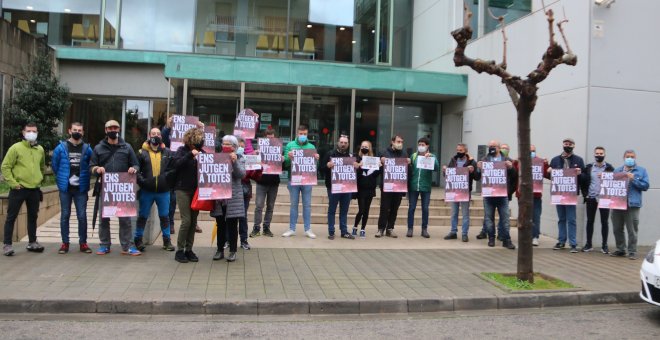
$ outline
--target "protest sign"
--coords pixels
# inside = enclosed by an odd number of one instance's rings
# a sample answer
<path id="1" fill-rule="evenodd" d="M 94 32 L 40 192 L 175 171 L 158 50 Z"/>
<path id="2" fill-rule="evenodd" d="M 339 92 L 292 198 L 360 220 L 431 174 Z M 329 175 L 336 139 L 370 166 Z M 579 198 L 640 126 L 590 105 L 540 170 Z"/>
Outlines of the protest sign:
<path id="1" fill-rule="evenodd" d="M 261 163 L 261 156 L 259 155 L 244 155 L 245 163 L 245 170 L 258 170 L 262 168 Z"/>
<path id="2" fill-rule="evenodd" d="M 490 162 L 483 161 L 482 164 L 482 197 L 507 197 L 507 169 L 506 162 L 502 161 Z"/>
<path id="3" fill-rule="evenodd" d="M 204 152 L 209 153 L 215 153 L 216 130 L 215 126 L 205 126 L 204 129 L 204 144 L 203 148 Z"/>
<path id="4" fill-rule="evenodd" d="M 228 199 L 232 197 L 232 172 L 233 168 L 231 158 L 231 154 L 227 153 L 201 153 L 197 155 L 198 167 L 198 200 L 211 200 Z"/>
<path id="5" fill-rule="evenodd" d="M 419 169 L 434 170 L 435 168 L 435 157 L 431 156 L 417 156 L 416 159 L 416 167 Z"/>
<path id="6" fill-rule="evenodd" d="M 408 158 L 386 158 L 384 163 L 383 182 L 383 192 L 401 192 L 403 193 L 407 192 L 408 170 Z"/>
<path id="7" fill-rule="evenodd" d="M 554 205 L 577 205 L 577 168 L 568 168 L 566 169 L 553 169 L 551 172 L 551 203 Z"/>
<path id="8" fill-rule="evenodd" d="M 363 156 L 362 159 L 361 163 L 362 163 L 361 167 L 362 169 L 375 170 L 379 170 L 381 164 L 380 163 L 380 159 L 377 157 L 367 156 Z"/>
<path id="9" fill-rule="evenodd" d="M 190 130 L 189 129 L 197 127 L 197 123 L 199 122 L 198 117 L 194 116 L 172 115 L 172 126 L 170 134 L 170 147 L 171 151 L 176 152 L 178 148 L 184 145 L 183 141 L 183 137 L 186 131 Z"/>
<path id="10" fill-rule="evenodd" d="M 628 204 L 628 178 L 627 173 L 622 172 L 618 173 L 608 172 L 602 172 L 600 179 L 600 190 L 599 195 L 598 208 L 622 210 L 627 210 Z"/>
<path id="11" fill-rule="evenodd" d="M 261 158 L 262 170 L 263 168 L 262 174 L 277 174 L 279 175 L 282 171 L 282 141 L 277 138 L 258 138 L 259 148 L 259 153 Z"/>
<path id="12" fill-rule="evenodd" d="M 102 183 L 102 218 L 121 217 L 133 217 L 137 215 L 136 175 L 125 172 L 107 172 L 103 174 Z"/>
<path id="13" fill-rule="evenodd" d="M 331 161 L 335 164 L 331 170 L 331 190 L 333 194 L 340 193 L 350 193 L 357 192 L 357 178 L 354 164 L 356 160 L 354 157 L 340 157 L 336 158 L 331 158 Z"/>
<path id="14" fill-rule="evenodd" d="M 533 193 L 543 193 L 543 173 L 544 165 L 545 161 L 541 158 L 532 158 L 532 175 L 533 189 Z"/>
<path id="15" fill-rule="evenodd" d="M 317 168 L 315 156 L 317 150 L 313 149 L 296 149 L 292 150 L 293 156 L 291 159 L 291 174 L 290 185 L 317 185 Z"/>
<path id="16" fill-rule="evenodd" d="M 445 202 L 469 202 L 470 198 L 469 185 L 469 171 L 467 167 L 451 167 L 446 169 L 445 174 Z"/>
<path id="17" fill-rule="evenodd" d="M 236 118 L 234 129 L 234 135 L 241 138 L 246 139 L 251 139 L 255 138 L 258 120 L 258 114 L 254 113 L 252 109 L 246 108 L 239 112 Z"/>

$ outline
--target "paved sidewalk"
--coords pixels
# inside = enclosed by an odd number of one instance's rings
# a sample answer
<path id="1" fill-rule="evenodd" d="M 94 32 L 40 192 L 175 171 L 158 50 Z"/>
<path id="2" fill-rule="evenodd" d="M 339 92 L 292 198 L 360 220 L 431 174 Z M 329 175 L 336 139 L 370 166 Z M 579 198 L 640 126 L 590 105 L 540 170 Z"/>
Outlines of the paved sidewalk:
<path id="1" fill-rule="evenodd" d="M 52 243 L 44 254 L 27 253 L 22 243 L 17 245 L 17 256 L 0 258 L 0 312 L 118 312 L 168 314 L 198 313 L 245 314 L 308 314 L 410 312 L 556 306 L 585 304 L 638 302 L 640 260 L 632 261 L 626 258 L 613 258 L 596 252 L 575 254 L 547 249 L 535 249 L 535 270 L 572 282 L 583 289 L 577 292 L 512 294 L 503 291 L 474 275 L 483 271 L 515 272 L 517 252 L 504 249 L 291 249 L 257 248 L 247 251 L 239 251 L 237 262 L 212 261 L 213 247 L 197 247 L 200 263 L 179 264 L 173 260 L 173 254 L 152 246 L 140 257 L 121 256 L 115 245 L 111 254 L 103 256 L 85 254 L 74 251 L 66 255 L 56 255 L 56 245 Z"/>

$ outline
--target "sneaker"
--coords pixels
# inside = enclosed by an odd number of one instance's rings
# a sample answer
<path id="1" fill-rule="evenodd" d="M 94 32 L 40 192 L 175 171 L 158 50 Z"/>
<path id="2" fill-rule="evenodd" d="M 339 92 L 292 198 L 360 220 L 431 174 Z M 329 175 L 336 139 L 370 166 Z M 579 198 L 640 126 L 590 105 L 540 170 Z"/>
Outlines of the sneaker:
<path id="1" fill-rule="evenodd" d="M 533 238 L 532 241 L 532 245 L 535 246 L 539 246 L 539 239 L 537 238 Z"/>
<path id="2" fill-rule="evenodd" d="M 364 230 L 360 230 L 360 237 L 361 239 L 365 239 L 366 237 L 366 231 Z"/>
<path id="3" fill-rule="evenodd" d="M 226 259 L 227 262 L 234 262 L 236 259 L 236 252 L 230 252 Z"/>
<path id="4" fill-rule="evenodd" d="M 92 253 L 92 249 L 89 247 L 87 243 L 83 243 L 79 245 L 80 252 L 81 252 L 85 253 L 90 254 Z"/>
<path id="5" fill-rule="evenodd" d="M 134 240 L 135 247 L 140 251 L 142 252 L 143 251 L 147 248 L 146 247 L 143 242 L 143 238 L 141 237 L 135 237 Z"/>
<path id="6" fill-rule="evenodd" d="M 217 250 L 213 257 L 214 262 L 219 260 L 224 259 L 224 251 Z"/>
<path id="7" fill-rule="evenodd" d="M 558 250 L 563 249 L 565 248 L 565 244 L 561 243 L 556 243 L 556 244 L 553 248 L 553 250 Z"/>
<path id="8" fill-rule="evenodd" d="M 184 254 L 190 263 L 191 262 L 198 262 L 199 260 L 195 253 L 191 250 L 187 251 L 185 251 Z"/>
<path id="9" fill-rule="evenodd" d="M 630 254 L 629 252 L 628 258 L 631 260 L 636 260 L 639 258 L 636 255 L 636 253 L 632 252 Z"/>
<path id="10" fill-rule="evenodd" d="M 225 249 L 229 248 L 229 244 L 228 241 L 226 241 L 223 246 L 223 249 Z"/>
<path id="11" fill-rule="evenodd" d="M 64 254 L 68 253 L 69 249 L 69 243 L 62 243 L 58 251 L 58 254 Z"/>
<path id="12" fill-rule="evenodd" d="M 601 248 L 601 252 L 604 254 L 609 254 L 609 250 L 607 246 Z"/>
<path id="13" fill-rule="evenodd" d="M 183 250 L 177 250 L 175 254 L 175 261 L 182 263 L 188 263 L 189 261 L 185 254 Z"/>
<path id="14" fill-rule="evenodd" d="M 428 229 L 422 229 L 421 236 L 424 238 L 430 238 L 430 236 L 427 230 Z"/>
<path id="15" fill-rule="evenodd" d="M 377 238 L 379 238 L 383 237 L 384 233 L 384 230 L 381 229 L 380 228 L 375 236 Z"/>
<path id="16" fill-rule="evenodd" d="M 288 237 L 295 236 L 295 231 L 291 230 L 288 230 L 281 235 L 283 237 Z"/>
<path id="17" fill-rule="evenodd" d="M 330 240 L 334 240 L 335 239 L 335 235 L 334 234 L 330 234 L 329 236 L 328 234 L 328 239 Z"/>
<path id="18" fill-rule="evenodd" d="M 478 239 L 486 239 L 488 237 L 486 233 L 483 231 L 482 231 L 475 237 Z"/>
<path id="19" fill-rule="evenodd" d="M 171 239 L 163 237 L 163 244 L 162 249 L 168 251 L 174 251 L 175 249 L 171 242 Z"/>
<path id="20" fill-rule="evenodd" d="M 10 244 L 4 244 L 3 247 L 3 254 L 6 256 L 13 256 L 15 253 L 12 245 Z"/>
<path id="21" fill-rule="evenodd" d="M 455 233 L 451 233 L 451 232 L 445 236 L 444 239 L 447 240 L 457 239 L 457 234 Z"/>
<path id="22" fill-rule="evenodd" d="M 593 251 L 593 247 L 590 245 L 584 245 L 586 246 L 582 247 L 581 251 L 584 252 L 589 252 Z"/>
<path id="23" fill-rule="evenodd" d="M 241 248 L 245 250 L 250 250 L 251 248 L 251 247 L 247 241 L 243 242 L 241 242 Z"/>
<path id="24" fill-rule="evenodd" d="M 393 238 L 398 238 L 398 235 L 391 229 L 387 229 L 389 230 L 386 230 L 385 236 Z"/>
<path id="25" fill-rule="evenodd" d="M 495 238 L 493 237 L 489 237 L 488 243 L 488 247 L 494 247 L 495 245 Z"/>
<path id="26" fill-rule="evenodd" d="M 624 257 L 626 256 L 626 252 L 625 251 L 617 250 L 610 254 L 610 256 L 615 257 Z"/>
<path id="27" fill-rule="evenodd" d="M 39 244 L 39 243 L 35 241 L 36 242 L 30 242 L 26 247 L 27 250 L 33 252 L 38 252 L 40 253 L 44 251 L 44 247 Z"/>
<path id="28" fill-rule="evenodd" d="M 316 235 L 310 230 L 309 230 L 305 232 L 305 236 L 311 239 L 315 239 L 316 237 Z"/>
<path id="29" fill-rule="evenodd" d="M 571 246 L 570 251 L 570 253 L 578 253 L 578 250 L 576 246 Z"/>
<path id="30" fill-rule="evenodd" d="M 508 249 L 512 250 L 516 249 L 516 247 L 509 238 L 508 240 L 503 241 L 503 242 L 502 246 Z"/>
<path id="31" fill-rule="evenodd" d="M 111 250 L 109 246 L 100 246 L 96 252 L 97 255 L 105 255 L 110 253 L 111 251 Z"/>
<path id="32" fill-rule="evenodd" d="M 256 230 L 256 229 L 252 231 L 249 236 L 250 237 L 252 238 L 257 237 L 261 235 L 260 230 Z"/>
<path id="33" fill-rule="evenodd" d="M 358 229 L 357 228 L 353 228 L 352 233 L 353 236 L 357 236 Z"/>
<path id="34" fill-rule="evenodd" d="M 468 235 L 462 235 L 462 242 L 468 242 L 469 240 Z"/>
<path id="35" fill-rule="evenodd" d="M 352 234 L 346 233 L 344 234 L 343 235 L 342 233 L 341 238 L 350 239 L 355 239 L 355 238 Z"/>
<path id="36" fill-rule="evenodd" d="M 272 237 L 274 236 L 272 232 L 268 229 L 264 229 L 263 234 L 261 235 L 268 237 Z"/>
<path id="37" fill-rule="evenodd" d="M 204 231 L 197 225 L 196 224 L 195 231 L 197 233 L 201 233 Z"/>
<path id="38" fill-rule="evenodd" d="M 126 250 L 122 250 L 121 253 L 122 255 L 139 256 L 142 254 L 137 248 L 133 246 Z"/>
<path id="39" fill-rule="evenodd" d="M 413 229 L 408 229 L 406 235 L 406 237 L 412 238 L 413 236 Z"/>

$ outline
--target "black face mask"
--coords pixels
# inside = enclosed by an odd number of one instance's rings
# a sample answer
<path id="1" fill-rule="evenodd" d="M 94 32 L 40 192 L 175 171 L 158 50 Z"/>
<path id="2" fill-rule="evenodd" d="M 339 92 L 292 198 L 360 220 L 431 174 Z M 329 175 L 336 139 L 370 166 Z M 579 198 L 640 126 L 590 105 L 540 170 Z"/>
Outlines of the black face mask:
<path id="1" fill-rule="evenodd" d="M 156 146 L 161 144 L 161 138 L 156 136 L 157 137 L 152 137 L 149 139 L 149 143 Z"/>
<path id="2" fill-rule="evenodd" d="M 595 156 L 596 161 L 600 163 L 604 161 L 605 157 L 606 156 Z"/>
<path id="3" fill-rule="evenodd" d="M 568 154 L 572 153 L 573 149 L 573 147 L 568 146 L 564 146 L 563 148 L 564 152 L 566 152 Z"/>
<path id="4" fill-rule="evenodd" d="M 496 147 L 489 147 L 488 151 L 489 155 L 493 156 L 495 155 L 497 150 L 496 151 Z"/>
<path id="5" fill-rule="evenodd" d="M 82 138 L 82 134 L 79 132 L 73 132 L 71 135 L 72 138 L 77 141 L 81 139 Z"/>
<path id="6" fill-rule="evenodd" d="M 202 149 L 203 145 L 203 143 L 197 143 L 199 144 L 194 144 L 195 149 L 200 150 Z"/>
<path id="7" fill-rule="evenodd" d="M 368 154 L 369 150 L 368 148 L 361 148 L 361 150 L 360 150 L 362 154 L 366 154 L 364 155 Z"/>
<path id="8" fill-rule="evenodd" d="M 466 153 L 461 153 L 457 152 L 456 154 L 456 158 L 461 159 L 464 157 L 465 157 Z"/>
<path id="9" fill-rule="evenodd" d="M 109 131 L 111 132 L 107 132 L 106 134 L 109 139 L 113 139 L 113 140 L 118 138 L 118 132 L 116 131 Z"/>

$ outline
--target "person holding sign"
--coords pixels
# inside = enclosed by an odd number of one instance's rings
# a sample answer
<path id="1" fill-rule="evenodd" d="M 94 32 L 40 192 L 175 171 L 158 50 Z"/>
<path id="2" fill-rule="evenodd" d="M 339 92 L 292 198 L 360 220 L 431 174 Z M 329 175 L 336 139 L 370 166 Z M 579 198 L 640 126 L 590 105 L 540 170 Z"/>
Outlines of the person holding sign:
<path id="1" fill-rule="evenodd" d="M 393 231 L 401 201 L 405 193 L 397 192 L 391 192 L 385 191 L 385 182 L 387 175 L 385 168 L 381 183 L 381 200 L 379 217 L 378 222 L 378 231 L 375 237 L 379 238 L 383 236 L 398 238 L 397 234 Z M 411 160 L 409 159 L 405 150 L 403 150 L 403 138 L 399 135 L 395 135 L 391 140 L 391 144 L 381 155 L 381 164 L 385 167 L 389 166 L 393 168 L 401 168 L 396 164 L 385 164 L 388 163 L 395 163 L 396 158 L 403 158 L 407 159 L 407 164 L 410 165 Z M 402 177 L 408 173 L 397 174 Z M 407 165 L 403 171 L 407 172 Z"/>
<path id="2" fill-rule="evenodd" d="M 335 237 L 335 216 L 338 203 L 340 207 L 339 216 L 341 238 L 352 239 L 356 238 L 347 230 L 347 217 L 352 194 L 351 192 L 333 192 L 333 187 L 337 181 L 343 179 L 335 177 L 344 175 L 356 180 L 354 164 L 347 164 L 346 160 L 354 160 L 353 156 L 349 151 L 349 136 L 341 135 L 337 143 L 337 148 L 328 152 L 320 163 L 320 171 L 325 175 L 325 183 L 329 199 L 329 204 L 327 216 L 328 220 L 328 238 L 333 241 Z M 343 168 L 350 168 L 348 172 L 337 172 Z"/>
<path id="3" fill-rule="evenodd" d="M 360 152 L 356 159 L 358 163 L 356 168 L 357 176 L 357 194 L 354 194 L 358 201 L 358 212 L 356 216 L 352 234 L 356 237 L 358 225 L 361 222 L 360 238 L 366 238 L 366 233 L 365 229 L 368 220 L 371 203 L 376 194 L 375 190 L 378 184 L 377 180 L 380 173 L 380 160 L 374 156 L 371 142 L 366 140 L 361 143 Z"/>
<path id="4" fill-rule="evenodd" d="M 316 169 L 315 161 L 318 161 L 319 156 L 314 145 L 307 140 L 308 130 L 307 126 L 301 124 L 297 130 L 298 134 L 296 139 L 288 143 L 285 148 L 284 153 L 283 169 L 288 170 L 289 178 L 288 188 L 290 195 L 290 223 L 289 230 L 282 234 L 282 237 L 287 237 L 294 236 L 296 232 L 296 226 L 298 218 L 298 203 L 302 195 L 303 217 L 305 235 L 314 240 L 316 236 L 311 229 L 311 205 L 312 185 L 301 185 L 296 183 L 292 184 L 292 174 L 294 166 L 297 170 Z M 304 157 L 302 153 L 306 150 L 314 156 L 312 157 Z M 315 164 L 307 164 L 311 162 Z"/>
<path id="5" fill-rule="evenodd" d="M 497 209 L 500 221 L 502 221 L 503 225 L 500 235 L 503 242 L 502 246 L 512 250 L 516 248 L 512 242 L 509 234 L 510 224 L 510 217 L 507 182 L 512 181 L 518 181 L 517 173 L 513 167 L 512 160 L 500 153 L 500 143 L 495 140 L 491 140 L 488 145 L 488 153 L 477 165 L 482 176 L 482 181 L 483 185 L 482 190 L 485 214 L 485 221 L 488 232 L 488 246 L 492 248 L 495 244 L 495 210 Z M 492 193 L 487 193 L 489 188 Z"/>
<path id="6" fill-rule="evenodd" d="M 248 231 L 247 212 L 249 207 L 249 203 L 252 197 L 252 187 L 250 179 L 246 170 L 246 174 L 241 181 L 243 193 L 244 209 L 245 213 L 243 218 L 239 219 L 239 233 L 241 248 L 245 250 L 250 250 L 251 248 L 248 242 Z M 245 171 L 246 155 L 251 155 L 255 151 L 251 148 L 251 150 L 248 154 L 246 147 L 246 141 L 242 138 L 237 138 L 239 145 L 235 152 L 235 153 L 241 157 L 242 163 Z"/>
<path id="7" fill-rule="evenodd" d="M 149 139 L 143 143 L 142 148 L 139 153 L 138 159 L 140 171 L 137 174 L 137 183 L 140 187 L 139 204 L 139 211 L 134 238 L 135 244 L 139 251 L 144 251 L 146 247 L 143 242 L 143 236 L 147 220 L 154 202 L 157 207 L 163 242 L 162 250 L 174 251 L 175 249 L 171 242 L 169 219 L 170 191 L 170 183 L 174 175 L 174 169 L 172 153 L 162 142 L 161 131 L 157 128 L 152 128 L 149 134 Z"/>
<path id="8" fill-rule="evenodd" d="M 602 242 L 601 252 L 605 255 L 609 253 L 607 241 L 608 241 L 609 225 L 609 217 L 610 209 L 606 208 L 598 208 L 599 195 L 601 190 L 601 177 L 604 172 L 614 172 L 614 167 L 609 163 L 605 162 L 605 148 L 601 146 L 597 146 L 594 150 L 594 154 L 595 162 L 586 165 L 585 170 L 580 176 L 582 177 L 580 181 L 582 193 L 586 204 L 587 219 L 586 226 L 586 241 L 584 247 L 582 247 L 582 252 L 589 252 L 593 250 L 592 243 L 596 210 L 600 211 L 601 230 Z"/>
<path id="9" fill-rule="evenodd" d="M 90 172 L 101 178 L 105 172 L 127 172 L 134 175 L 139 169 L 139 163 L 135 153 L 131 147 L 119 136 L 120 126 L 118 122 L 114 120 L 109 120 L 105 125 L 106 138 L 102 140 L 99 144 L 95 146 L 90 163 Z M 141 255 L 141 252 L 133 245 L 131 217 L 118 217 L 119 221 L 119 237 L 122 249 L 122 254 L 136 256 Z M 100 246 L 96 253 L 99 255 L 104 255 L 110 253 L 111 249 L 111 243 L 110 224 L 109 218 L 102 218 L 99 228 L 99 232 Z M 98 185 L 102 184 L 97 182 Z"/>
<path id="10" fill-rule="evenodd" d="M 414 216 L 418 198 L 421 196 L 422 219 L 421 232 L 421 236 L 428 239 L 430 236 L 427 230 L 428 226 L 429 205 L 430 201 L 432 180 L 432 173 L 439 170 L 440 167 L 436 157 L 429 152 L 430 141 L 427 137 L 423 137 L 418 140 L 417 152 L 413 153 L 410 158 L 411 162 L 410 176 L 408 185 L 409 191 L 408 195 L 409 203 L 407 226 L 407 237 L 413 237 L 413 232 Z"/>
<path id="11" fill-rule="evenodd" d="M 250 237 L 256 237 L 260 235 L 261 225 L 263 216 L 263 236 L 273 237 L 270 227 L 271 222 L 280 182 L 280 175 L 272 173 L 264 173 L 264 165 L 261 169 L 254 171 L 252 179 L 256 181 L 256 190 L 254 220 L 254 225 Z M 259 139 L 259 153 L 262 157 L 262 163 L 270 163 L 278 160 L 281 168 L 282 156 L 282 144 L 279 140 L 275 144 L 275 130 L 268 128 L 264 133 L 264 138 Z M 266 207 L 265 215 L 261 215 L 264 209 L 264 204 Z M 272 150 L 280 150 L 273 154 Z"/>
<path id="12" fill-rule="evenodd" d="M 624 165 L 615 169 L 615 173 L 626 173 L 629 181 L 628 190 L 628 205 L 627 210 L 612 210 L 612 219 L 613 231 L 616 243 L 617 250 L 611 254 L 611 256 L 622 257 L 626 255 L 626 248 L 630 260 L 637 260 L 637 239 L 639 220 L 639 212 L 642 206 L 642 192 L 648 190 L 650 185 L 648 173 L 645 168 L 638 165 L 636 161 L 636 151 L 627 149 L 624 153 Z M 624 233 L 624 224 L 628 237 L 627 247 L 626 246 L 626 236 Z"/>
<path id="13" fill-rule="evenodd" d="M 539 246 L 540 228 L 542 209 L 543 180 L 546 176 L 549 165 L 547 159 L 544 159 L 537 156 L 535 145 L 530 145 L 530 149 L 532 164 L 533 199 L 532 238 L 532 246 Z M 518 159 L 513 162 L 514 167 L 519 174 L 520 171 L 520 163 Z M 516 189 L 516 197 L 520 199 L 519 185 Z"/>
<path id="14" fill-rule="evenodd" d="M 469 212 L 472 187 L 472 183 L 481 179 L 481 172 L 477 166 L 477 162 L 468 154 L 468 149 L 466 144 L 460 143 L 456 145 L 456 155 L 452 157 L 447 166 L 443 166 L 443 174 L 448 182 L 450 181 L 448 169 L 463 168 L 467 168 L 468 173 L 467 182 L 468 193 L 467 200 L 461 201 L 456 201 L 451 202 L 451 231 L 443 238 L 446 240 L 457 239 L 457 230 L 459 206 L 462 213 L 462 235 L 461 239 L 464 243 L 469 241 L 468 235 L 470 220 L 470 216 Z"/>
<path id="15" fill-rule="evenodd" d="M 571 248 L 570 253 L 577 253 L 576 226 L 576 205 L 556 205 L 558 217 L 558 242 L 552 249 L 559 250 L 565 248 L 565 244 L 568 238 Z M 551 173 L 553 169 L 564 169 L 575 168 L 578 176 L 578 182 L 575 190 L 578 195 L 580 188 L 579 182 L 580 176 L 584 167 L 584 162 L 582 158 L 573 153 L 575 143 L 572 138 L 565 138 L 563 141 L 563 152 L 559 155 L 553 158 L 550 163 L 550 167 L 547 171 Z"/>
<path id="16" fill-rule="evenodd" d="M 217 228 L 217 250 L 212 260 L 220 260 L 224 258 L 224 245 L 228 240 L 230 252 L 226 259 L 228 263 L 236 260 L 239 220 L 245 217 L 245 211 L 243 191 L 243 187 L 241 181 L 245 175 L 244 164 L 242 155 L 235 153 L 239 147 L 238 139 L 232 135 L 227 135 L 222 138 L 222 152 L 230 155 L 231 163 L 231 198 L 228 199 L 216 200 L 214 204 L 214 209 L 210 215 L 216 219 Z"/>

